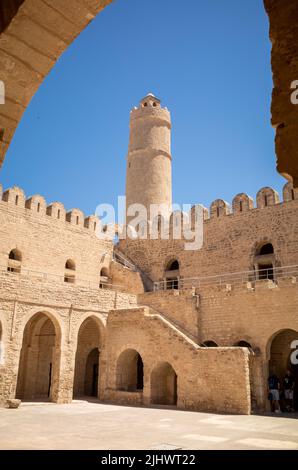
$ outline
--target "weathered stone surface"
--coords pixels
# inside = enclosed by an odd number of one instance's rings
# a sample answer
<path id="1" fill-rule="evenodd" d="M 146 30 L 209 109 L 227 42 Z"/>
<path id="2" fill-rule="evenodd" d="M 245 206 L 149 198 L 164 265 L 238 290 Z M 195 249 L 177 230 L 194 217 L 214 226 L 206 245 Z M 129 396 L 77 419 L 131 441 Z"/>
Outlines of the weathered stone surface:
<path id="1" fill-rule="evenodd" d="M 233 200 L 232 211 L 225 201 L 218 199 L 211 203 L 211 214 L 205 209 L 202 219 L 204 234 L 202 249 L 185 250 L 185 238 L 175 239 L 172 235 L 176 218 L 171 218 L 169 239 L 161 239 L 162 228 L 158 227 L 156 239 L 123 239 L 115 248 L 111 240 L 97 238 L 99 220 L 95 215 L 86 217 L 79 209 L 66 210 L 61 202 L 48 204 L 40 194 L 29 197 L 17 186 L 0 192 L 0 404 L 11 398 L 50 400 L 59 403 L 70 403 L 73 396 L 92 395 L 106 401 L 138 405 L 171 405 L 183 409 L 247 414 L 253 408 L 264 410 L 267 406 L 267 376 L 274 367 L 281 379 L 288 365 L 292 341 L 298 339 L 298 283 L 297 214 L 298 194 L 290 182 L 284 186 L 282 203 L 273 188 L 265 187 L 257 193 L 257 208 L 247 195 L 240 193 Z M 163 151 L 162 158 L 169 160 L 170 143 L 169 114 L 152 105 L 152 110 L 138 108 L 135 114 L 144 122 L 131 131 L 130 157 L 134 165 L 134 149 Z M 144 181 L 145 205 L 149 204 L 156 196 L 168 202 L 171 189 L 170 167 L 166 183 L 155 177 L 159 165 L 149 173 L 149 181 Z M 132 202 L 137 202 L 142 188 L 129 188 L 135 177 L 128 171 L 127 189 L 131 190 Z M 144 274 L 155 283 L 155 292 L 145 292 L 141 278 Z M 260 271 L 265 264 L 268 273 L 262 277 Z M 168 290 L 168 276 L 175 279 Z M 152 130 L 152 120 L 159 129 Z M 149 163 L 140 158 L 146 168 Z"/>
<path id="2" fill-rule="evenodd" d="M 17 399 L 8 399 L 6 403 L 7 403 L 8 408 L 13 409 L 18 409 L 21 404 L 21 400 Z"/>
<path id="3" fill-rule="evenodd" d="M 1 165 L 15 130 L 25 110 L 41 83 L 64 51 L 69 45 L 101 10 L 113 0 L 70 0 L 66 1 L 56 0 L 7 0 L 0 8 L 0 80 L 4 81 L 6 90 L 6 103 L 0 107 L 0 130 L 4 131 L 5 137 L 5 146 L 0 142 L 0 165 Z M 9 117 L 13 122 L 9 127 L 9 132 L 5 121 Z"/>
<path id="4" fill-rule="evenodd" d="M 296 0 L 264 0 L 264 5 L 269 17 L 270 25 L 270 38 L 272 42 L 272 50 L 271 59 L 274 87 L 272 95 L 272 104 L 271 108 L 272 116 L 272 124 L 276 129 L 276 144 L 277 168 L 279 172 L 288 178 L 293 180 L 294 186 L 298 187 L 298 104 L 291 103 L 291 95 L 293 91 L 291 87 L 292 82 L 298 80 L 298 29 L 297 25 L 298 17 L 298 4 Z"/>

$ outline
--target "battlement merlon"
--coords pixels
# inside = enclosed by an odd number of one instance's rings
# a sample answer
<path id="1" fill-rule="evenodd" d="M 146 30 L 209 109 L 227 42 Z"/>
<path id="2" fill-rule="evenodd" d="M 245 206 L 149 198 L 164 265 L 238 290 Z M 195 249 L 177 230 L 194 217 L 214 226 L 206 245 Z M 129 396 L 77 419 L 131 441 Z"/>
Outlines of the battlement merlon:
<path id="1" fill-rule="evenodd" d="M 37 217 L 47 217 L 59 222 L 63 222 L 80 229 L 86 230 L 95 235 L 100 227 L 100 219 L 95 215 L 90 215 L 86 217 L 80 209 L 75 208 L 67 211 L 61 202 L 53 202 L 48 205 L 44 197 L 38 194 L 32 196 L 28 198 L 26 198 L 25 192 L 20 188 L 16 186 L 6 189 L 4 192 L 0 184 L 0 201 L 8 204 L 8 210 L 21 209 L 32 212 L 30 213 Z"/>

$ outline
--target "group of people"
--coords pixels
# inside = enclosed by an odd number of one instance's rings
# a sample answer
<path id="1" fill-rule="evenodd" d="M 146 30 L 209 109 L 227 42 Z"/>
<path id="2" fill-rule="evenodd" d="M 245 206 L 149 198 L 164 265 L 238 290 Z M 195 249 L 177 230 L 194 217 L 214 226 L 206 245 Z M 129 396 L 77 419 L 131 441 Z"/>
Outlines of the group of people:
<path id="1" fill-rule="evenodd" d="M 294 411 L 294 395 L 295 381 L 291 371 L 287 370 L 282 382 L 280 380 L 277 375 L 273 373 L 269 375 L 268 382 L 268 399 L 270 402 L 272 412 L 279 413 L 283 411 L 289 412 Z"/>

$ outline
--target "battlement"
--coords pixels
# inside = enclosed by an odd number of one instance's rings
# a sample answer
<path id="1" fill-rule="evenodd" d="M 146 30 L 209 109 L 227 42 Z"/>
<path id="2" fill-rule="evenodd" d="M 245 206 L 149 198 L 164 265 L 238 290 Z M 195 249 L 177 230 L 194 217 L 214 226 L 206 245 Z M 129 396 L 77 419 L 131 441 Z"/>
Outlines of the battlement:
<path id="1" fill-rule="evenodd" d="M 232 217 L 247 213 L 254 210 L 265 209 L 294 201 L 298 201 L 298 188 L 294 189 L 292 183 L 288 181 L 283 188 L 283 199 L 281 202 L 278 192 L 269 187 L 260 188 L 256 196 L 256 207 L 253 198 L 244 193 L 237 194 L 233 199 L 231 205 L 223 199 L 217 199 L 212 202 L 209 211 L 206 207 L 200 206 L 203 213 L 203 219 L 205 223 L 213 220 L 222 218 L 227 216 Z M 198 206 L 194 205 L 189 212 L 173 211 L 170 217 L 169 224 L 172 234 L 175 228 L 179 229 L 184 224 L 194 228 L 196 209 Z M 162 216 L 160 215 L 148 223 L 149 227 L 150 228 L 161 233 L 163 229 Z"/>
<path id="2" fill-rule="evenodd" d="M 135 108 L 131 110 L 131 114 L 130 118 L 131 120 L 131 124 L 134 120 L 139 119 L 153 119 L 161 122 L 171 128 L 171 120 L 170 113 L 167 108 L 155 107 L 148 107 L 144 108 Z"/>
<path id="3" fill-rule="evenodd" d="M 271 206 L 277 205 L 281 203 L 279 195 L 275 190 L 270 187 L 263 187 L 258 192 L 256 196 L 256 208 L 255 206 L 253 198 L 244 193 L 240 193 L 235 196 L 232 201 L 232 205 L 221 199 L 217 199 L 211 203 L 209 213 L 208 209 L 204 208 L 204 220 L 216 218 L 228 215 L 235 215 L 257 209 L 265 209 Z M 283 188 L 283 203 L 298 200 L 298 188 L 294 189 L 291 182 L 287 182 Z"/>
<path id="4" fill-rule="evenodd" d="M 48 205 L 44 197 L 38 194 L 27 198 L 23 190 L 16 186 L 3 191 L 1 184 L 0 187 L 0 201 L 7 203 L 9 209 L 22 209 L 30 211 L 37 217 L 50 217 L 54 220 L 63 223 L 68 223 L 69 225 L 87 230 L 92 234 L 96 234 L 96 233 L 100 226 L 100 220 L 96 215 L 85 216 L 81 210 L 76 208 L 67 211 L 61 202 L 54 202 Z"/>

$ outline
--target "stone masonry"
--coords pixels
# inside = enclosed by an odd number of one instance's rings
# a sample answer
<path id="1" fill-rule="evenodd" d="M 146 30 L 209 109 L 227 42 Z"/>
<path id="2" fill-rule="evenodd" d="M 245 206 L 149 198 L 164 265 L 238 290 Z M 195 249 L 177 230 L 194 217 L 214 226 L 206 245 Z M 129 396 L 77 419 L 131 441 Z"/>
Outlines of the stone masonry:
<path id="1" fill-rule="evenodd" d="M 285 186 L 282 203 L 273 188 L 265 187 L 258 192 L 255 207 L 253 199 L 242 193 L 235 196 L 231 208 L 225 201 L 218 199 L 211 203 L 210 211 L 203 209 L 203 246 L 196 250 L 185 250 L 185 240 L 172 238 L 178 213 L 171 215 L 169 239 L 161 239 L 163 219 L 158 218 L 158 235 L 156 239 L 142 239 L 142 230 L 135 239 L 122 239 L 115 244 L 109 237 L 99 238 L 100 221 L 94 216 L 86 216 L 78 209 L 66 210 L 60 202 L 48 204 L 40 194 L 27 198 L 22 190 L 16 187 L 1 192 L 0 218 L 0 402 L 3 406 L 12 398 L 70 403 L 74 397 L 95 396 L 104 401 L 122 404 L 171 406 L 183 409 L 249 414 L 252 410 L 268 409 L 266 382 L 269 372 L 275 371 L 281 377 L 289 367 L 297 378 L 297 370 L 290 360 L 293 340 L 298 339 L 298 245 L 298 192 L 289 181 Z M 127 165 L 126 188 L 130 204 L 141 202 L 148 208 L 152 202 L 171 204 L 172 196 L 170 138 L 170 112 L 160 106 L 160 100 L 149 93 L 131 113 L 131 131 Z M 142 173 L 147 177 L 139 184 Z"/>

